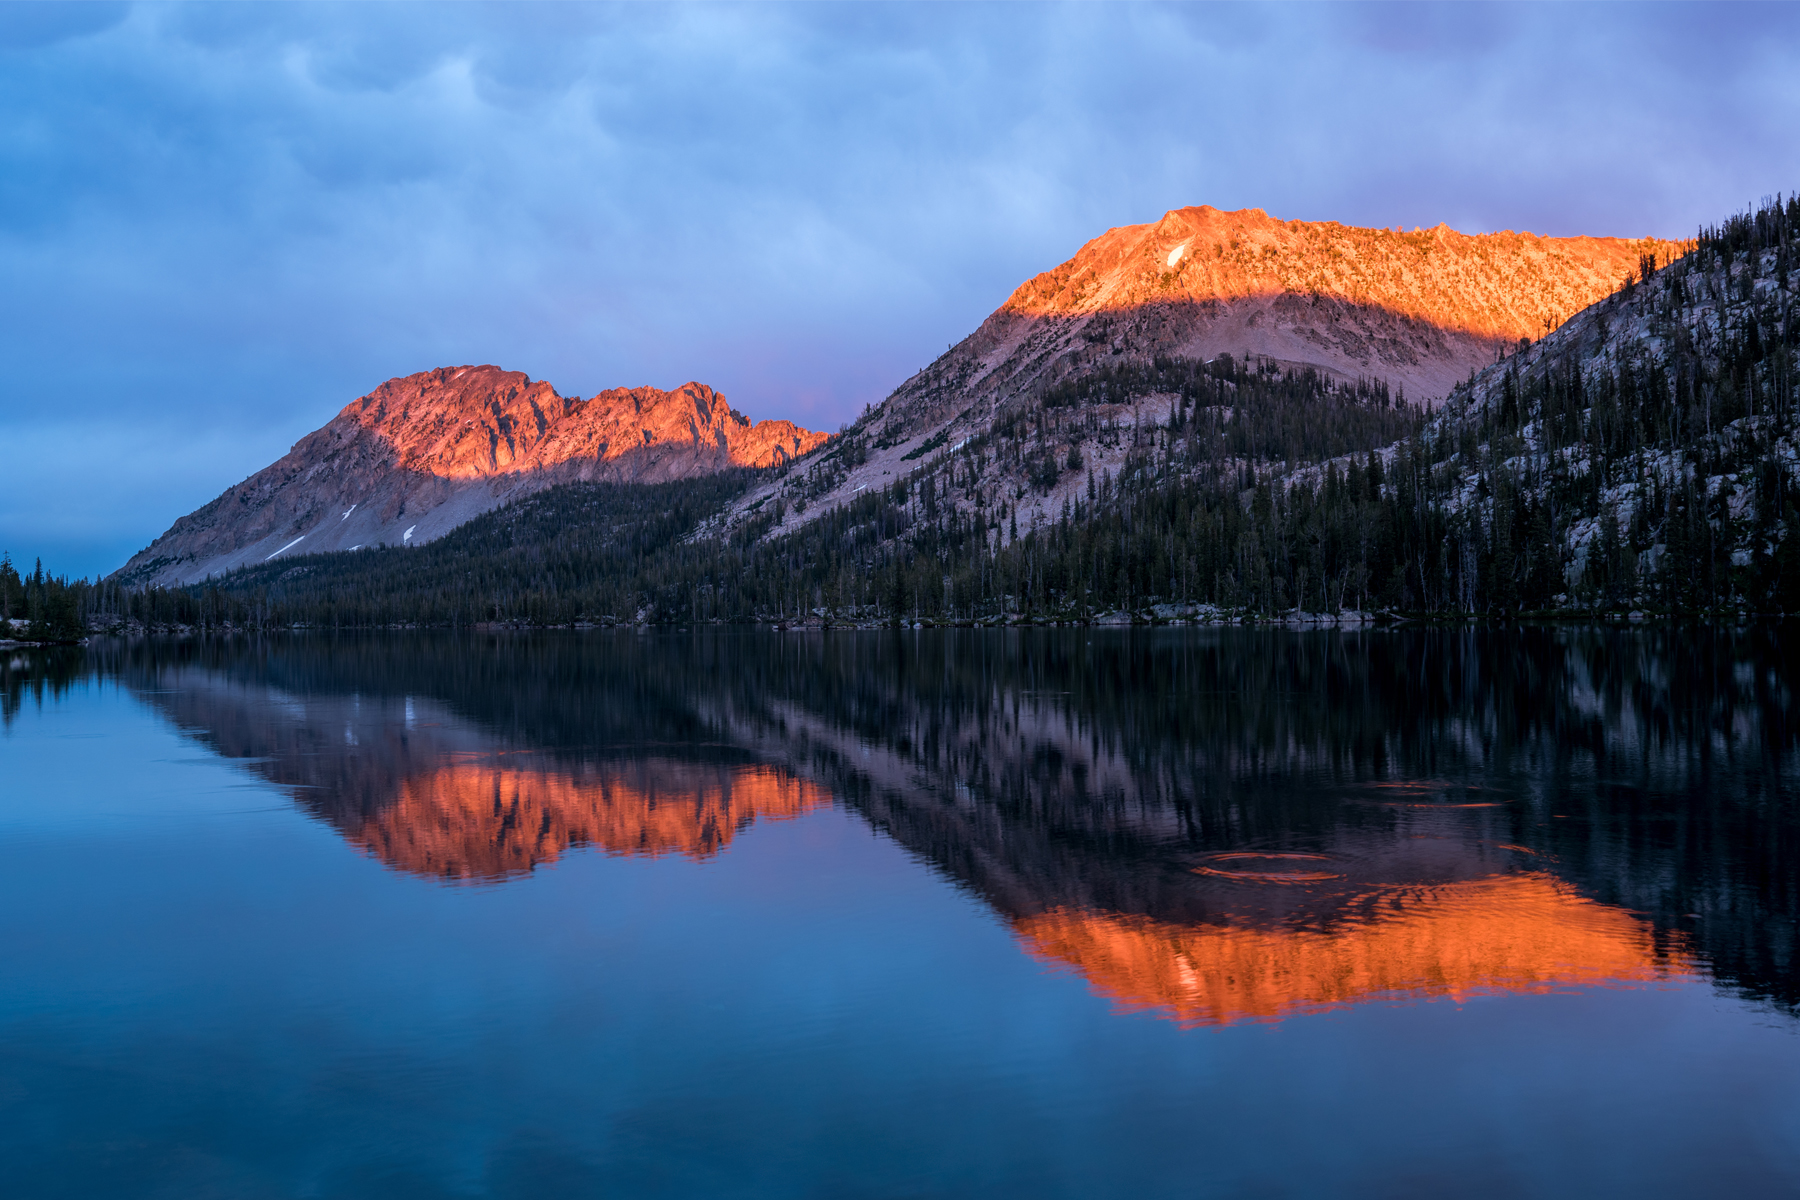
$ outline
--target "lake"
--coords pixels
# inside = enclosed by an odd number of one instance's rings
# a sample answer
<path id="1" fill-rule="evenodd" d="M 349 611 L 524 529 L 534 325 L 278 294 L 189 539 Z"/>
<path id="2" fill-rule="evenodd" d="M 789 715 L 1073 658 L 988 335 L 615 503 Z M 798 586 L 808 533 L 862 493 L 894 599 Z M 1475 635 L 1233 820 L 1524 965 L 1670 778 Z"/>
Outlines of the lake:
<path id="1" fill-rule="evenodd" d="M 1772 626 L 1714 629 L 708 631 L 377 635 L 132 643 L 0 655 L 0 1189 L 8 1197 L 1687 1197 L 1800 1194 L 1800 633 Z"/>

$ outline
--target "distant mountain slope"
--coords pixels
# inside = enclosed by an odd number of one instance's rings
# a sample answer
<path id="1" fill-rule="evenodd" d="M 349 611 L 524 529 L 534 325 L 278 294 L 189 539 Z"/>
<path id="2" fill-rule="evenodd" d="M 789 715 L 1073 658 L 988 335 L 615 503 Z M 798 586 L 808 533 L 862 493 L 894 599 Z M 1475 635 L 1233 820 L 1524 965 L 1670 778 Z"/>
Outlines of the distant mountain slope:
<path id="1" fill-rule="evenodd" d="M 1669 614 L 1800 613 L 1800 298 L 1800 198 L 1774 201 L 1701 232 L 1692 251 L 1665 267 L 1646 257 L 1618 290 L 1458 386 L 1431 414 L 1395 407 L 1383 388 L 1347 388 L 1268 360 L 1170 358 L 1103 368 L 1001 404 L 984 424 L 962 417 L 896 446 L 881 446 L 882 412 L 737 502 L 733 540 L 713 561 L 758 538 L 745 566 L 691 575 L 686 597 L 668 574 L 647 575 L 667 612 L 747 611 L 784 618 L 988 620 L 1021 613 L 1063 619 L 1158 620 L 1381 610 L 1504 617 L 1530 611 Z"/>
<path id="2" fill-rule="evenodd" d="M 782 421 L 751 422 L 709 386 L 691 382 L 669 392 L 647 387 L 605 390 L 588 400 L 561 396 L 547 383 L 489 365 L 439 369 L 389 381 L 344 408 L 330 423 L 297 443 L 289 454 L 178 522 L 116 573 L 124 583 L 189 583 L 282 555 L 428 542 L 484 511 L 564 481 L 661 482 L 739 467 L 767 467 L 815 449 L 829 437 Z"/>
<path id="3" fill-rule="evenodd" d="M 1050 370 L 1064 372 L 1118 351 L 1207 358 L 1223 352 L 1309 364 L 1336 375 L 1379 378 L 1419 399 L 1435 399 L 1494 358 L 1496 349 L 1525 337 L 1538 337 L 1617 287 L 1647 253 L 1666 263 L 1682 251 L 1677 243 L 1648 239 L 1542 237 L 1528 233 L 1465 235 L 1443 226 L 1414 233 L 1275 219 L 1256 209 L 1225 212 L 1206 206 L 1171 211 L 1155 224 L 1116 228 L 1089 242 L 1069 261 L 1022 284 L 971 340 L 991 374 L 1029 374 L 1048 348 L 1075 356 Z M 1072 320 L 1081 320 L 1084 335 L 1078 345 L 1061 335 Z"/>
<path id="4" fill-rule="evenodd" d="M 1619 287 L 1647 256 L 1666 266 L 1687 244 L 1655 239 L 1541 237 L 1530 233 L 1462 234 L 1442 226 L 1414 233 L 1275 219 L 1258 209 L 1224 212 L 1204 206 L 1170 211 L 1157 223 L 1114 228 L 1088 243 L 1069 261 L 1020 285 L 977 330 L 901 386 L 854 427 L 867 452 L 823 490 L 807 482 L 807 508 L 816 513 L 910 469 L 919 449 L 981 436 L 1055 392 L 1109 373 L 1145 371 L 1170 358 L 1200 363 L 1226 355 L 1283 369 L 1311 369 L 1337 384 L 1371 381 L 1393 398 L 1435 403 L 1522 338 L 1536 338 Z M 745 498 L 744 507 L 773 497 L 794 502 L 798 481 Z"/>
<path id="5" fill-rule="evenodd" d="M 1417 438 L 1394 449 L 1393 460 L 1429 482 L 1446 534 L 1442 554 L 1468 558 L 1465 607 L 1505 612 L 1517 608 L 1630 608 L 1682 612 L 1716 609 L 1800 612 L 1800 550 L 1791 536 L 1800 498 L 1800 403 L 1794 367 L 1800 332 L 1795 273 L 1800 200 L 1772 201 L 1702 232 L 1696 250 L 1666 270 L 1645 270 L 1614 294 L 1459 389 Z M 1453 607 L 1454 597 L 1429 585 L 1430 568 L 1393 599 L 1412 606 Z"/>

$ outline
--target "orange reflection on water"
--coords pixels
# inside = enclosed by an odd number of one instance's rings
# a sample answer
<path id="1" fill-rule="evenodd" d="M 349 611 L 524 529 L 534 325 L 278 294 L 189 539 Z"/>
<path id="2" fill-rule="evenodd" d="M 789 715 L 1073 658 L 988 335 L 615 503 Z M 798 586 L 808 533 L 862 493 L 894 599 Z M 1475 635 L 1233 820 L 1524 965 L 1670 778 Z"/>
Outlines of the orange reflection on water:
<path id="1" fill-rule="evenodd" d="M 479 881 L 526 873 L 539 864 L 554 862 L 567 847 L 596 846 L 613 853 L 652 856 L 678 853 L 697 860 L 719 852 L 738 832 L 756 820 L 791 818 L 831 803 L 828 790 L 768 767 L 707 766 L 655 760 L 583 775 L 505 765 L 490 761 L 454 764 L 403 781 L 394 802 L 346 833 L 349 838 L 392 867 L 439 878 Z"/>
<path id="2" fill-rule="evenodd" d="M 1330 929 L 1292 929 L 1172 923 L 1141 917 L 1058 909 L 1015 922 L 1026 950 L 1043 961 L 1076 967 L 1097 991 L 1126 1011 L 1158 1011 L 1189 1027 L 1268 1019 L 1372 1000 L 1548 991 L 1580 986 L 1625 985 L 1695 977 L 1681 941 L 1658 946 L 1648 925 L 1626 912 L 1586 899 L 1552 875 L 1526 872 L 1425 887 L 1394 888 L 1387 915 Z"/>

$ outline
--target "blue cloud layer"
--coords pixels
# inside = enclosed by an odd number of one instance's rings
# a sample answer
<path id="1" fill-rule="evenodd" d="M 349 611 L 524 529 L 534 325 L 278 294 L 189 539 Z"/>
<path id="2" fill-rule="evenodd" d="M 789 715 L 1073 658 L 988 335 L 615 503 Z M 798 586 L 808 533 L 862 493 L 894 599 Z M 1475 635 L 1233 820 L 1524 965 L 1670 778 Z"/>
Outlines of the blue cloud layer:
<path id="1" fill-rule="evenodd" d="M 8 484 L 0 498 L 0 546 L 79 574 L 111 568 L 177 517 L 263 465 L 381 379 L 441 364 L 492 361 L 587 395 L 605 386 L 709 381 L 746 411 L 832 429 L 967 332 L 1024 277 L 1055 264 L 1100 230 L 1199 202 L 1345 223 L 1678 236 L 1759 196 L 1795 186 L 1798 13 L 1768 6 L 733 6 L 7 5 L 0 7 L 0 344 L 9 368 L 0 406 Z"/>

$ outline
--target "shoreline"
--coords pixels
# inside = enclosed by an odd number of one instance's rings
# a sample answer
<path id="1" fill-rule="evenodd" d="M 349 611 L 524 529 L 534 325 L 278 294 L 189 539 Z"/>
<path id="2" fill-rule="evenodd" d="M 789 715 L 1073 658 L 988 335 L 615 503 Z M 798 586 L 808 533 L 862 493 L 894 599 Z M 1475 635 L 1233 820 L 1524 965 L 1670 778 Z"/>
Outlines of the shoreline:
<path id="1" fill-rule="evenodd" d="M 80 641 L 44 642 L 21 639 L 0 639 L 0 650 L 82 646 L 96 638 L 183 637 L 252 634 L 329 632 L 358 633 L 417 631 L 522 632 L 620 630 L 689 630 L 699 628 L 759 629 L 774 632 L 1042 628 L 1126 629 L 1167 628 L 1235 628 L 1361 631 L 1404 628 L 1556 626 L 1585 627 L 1640 627 L 1677 625 L 1732 626 L 1789 620 L 1794 614 L 1737 612 L 1683 614 L 1637 610 L 1599 612 L 1562 610 L 1522 613 L 1508 617 L 1485 615 L 1348 611 L 1336 614 L 1299 612 L 1273 615 L 1217 610 L 1207 612 L 1117 611 L 1089 614 L 1009 614 L 978 618 L 920 618 L 915 620 L 859 619 L 853 616 L 813 615 L 803 618 L 762 617 L 750 620 L 660 620 L 580 619 L 570 622 L 489 621 L 461 625 L 402 622 L 382 624 L 325 626 L 303 623 L 257 627 L 232 625 L 144 625 L 137 623 L 96 626 Z"/>

